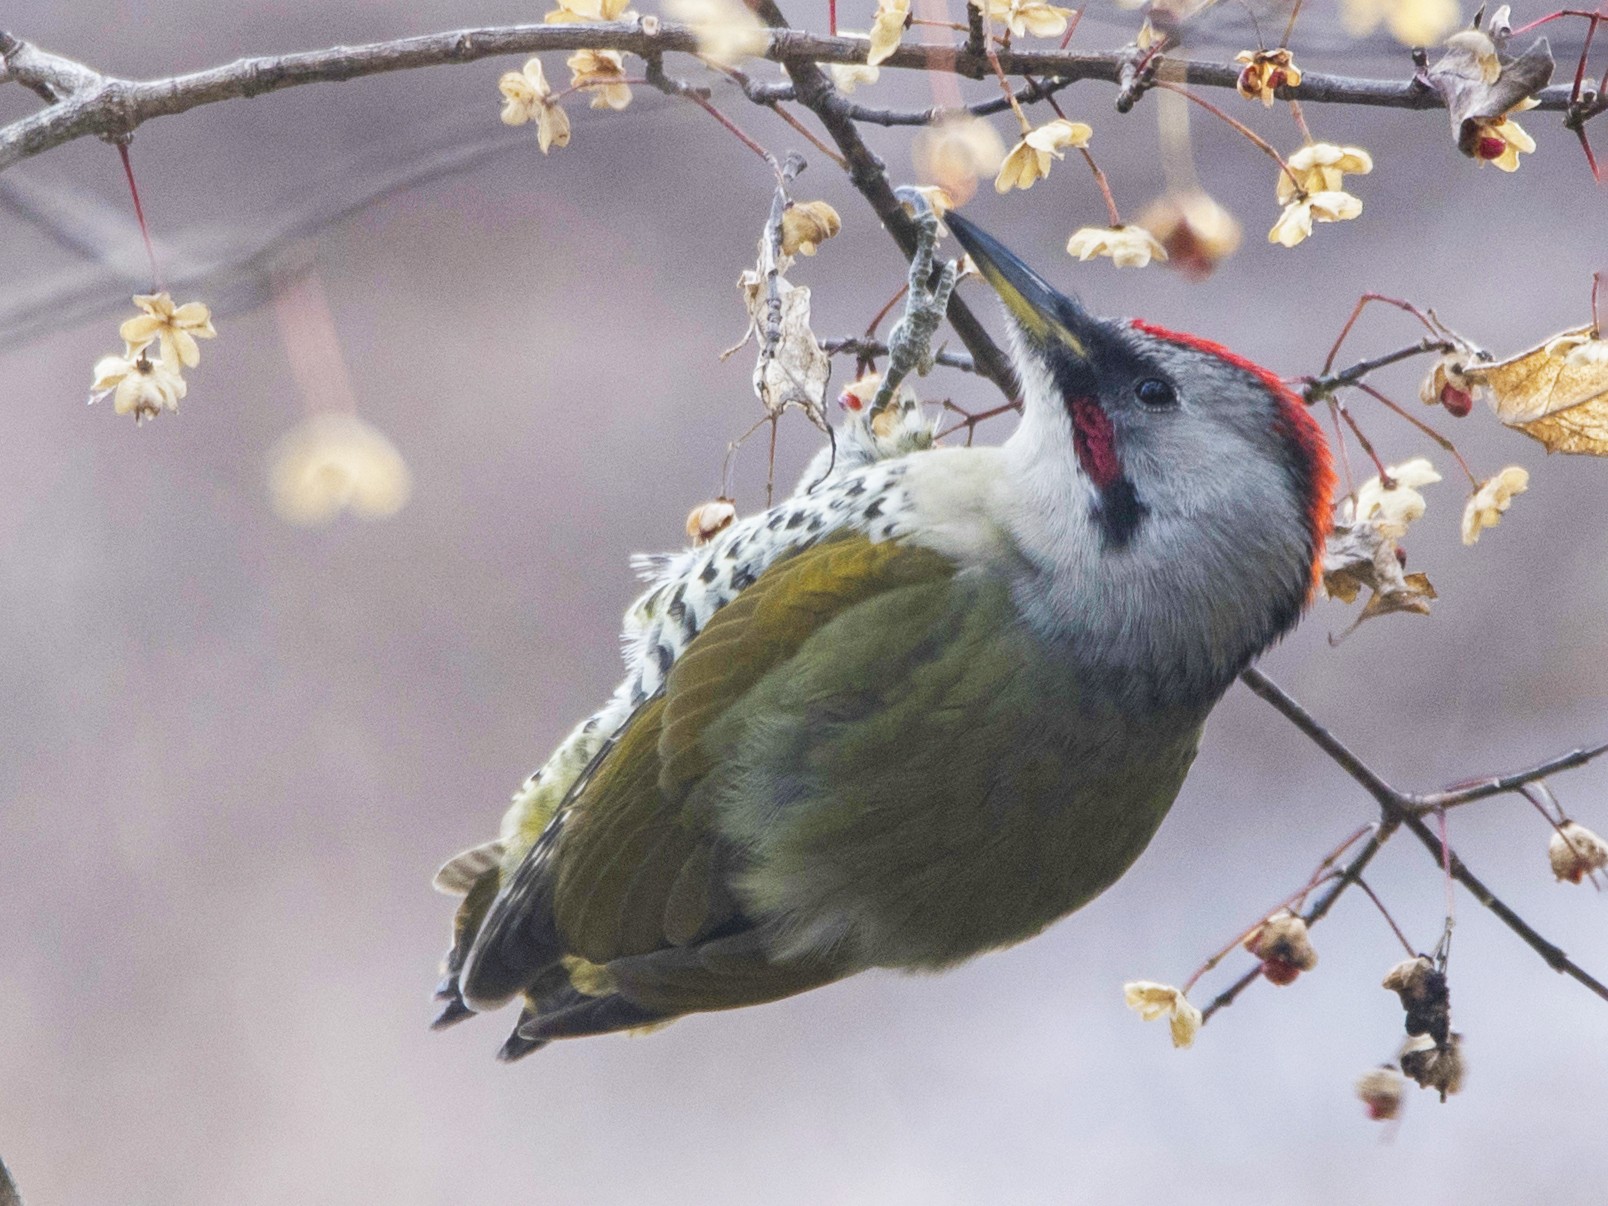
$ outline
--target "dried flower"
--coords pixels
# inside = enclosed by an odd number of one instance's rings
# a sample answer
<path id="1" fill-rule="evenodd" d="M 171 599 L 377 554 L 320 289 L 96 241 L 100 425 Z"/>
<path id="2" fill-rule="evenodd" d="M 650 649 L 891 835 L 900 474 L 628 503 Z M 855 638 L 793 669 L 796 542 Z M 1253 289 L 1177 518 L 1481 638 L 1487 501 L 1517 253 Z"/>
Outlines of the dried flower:
<path id="1" fill-rule="evenodd" d="M 1202 1014 L 1179 989 L 1154 982 L 1141 981 L 1124 984 L 1125 1005 L 1139 1013 L 1142 1020 L 1149 1021 L 1165 1016 L 1169 1019 L 1172 1040 L 1175 1047 L 1186 1048 L 1191 1045 L 1203 1022 Z"/>
<path id="2" fill-rule="evenodd" d="M 1466 506 L 1462 521 L 1462 539 L 1465 546 L 1477 543 L 1481 530 L 1498 525 L 1502 514 L 1509 509 L 1513 497 L 1527 489 L 1529 474 L 1523 467 L 1511 466 L 1503 469 L 1496 475 L 1480 485 Z"/>
<path id="3" fill-rule="evenodd" d="M 1276 193 L 1279 202 L 1286 205 L 1303 193 L 1308 194 L 1342 191 L 1345 174 L 1369 174 L 1373 169 L 1373 162 L 1368 152 L 1361 148 L 1324 143 L 1311 143 L 1301 147 L 1288 157 L 1289 172 L 1280 171 L 1277 178 Z"/>
<path id="4" fill-rule="evenodd" d="M 1169 254 L 1152 233 L 1138 225 L 1127 224 L 1106 228 L 1085 227 L 1073 233 L 1067 244 L 1066 252 L 1083 262 L 1097 255 L 1109 256 L 1116 267 L 1144 267 L 1153 260 L 1166 261 Z"/>
<path id="5" fill-rule="evenodd" d="M 1059 37 L 1064 33 L 1074 10 L 1052 5 L 1041 0 L 986 0 L 986 4 L 970 0 L 971 6 L 979 9 L 988 19 L 1002 21 L 1014 36 Z"/>
<path id="6" fill-rule="evenodd" d="M 1592 831 L 1572 821 L 1566 821 L 1554 832 L 1549 843 L 1548 857 L 1557 880 L 1578 884 L 1587 876 L 1608 866 L 1608 842 Z"/>
<path id="7" fill-rule="evenodd" d="M 1262 961 L 1262 975 L 1272 983 L 1281 986 L 1290 984 L 1303 972 L 1312 970 L 1317 964 L 1317 954 L 1310 941 L 1306 921 L 1286 909 L 1278 911 L 1244 939 L 1244 948 Z"/>
<path id="8" fill-rule="evenodd" d="M 1592 328 L 1582 327 L 1557 334 L 1536 347 L 1497 362 L 1470 363 L 1465 370 L 1470 378 L 1488 389 L 1498 418 L 1505 424 L 1541 442 L 1549 451 L 1608 456 L 1608 349 Z"/>
<path id="9" fill-rule="evenodd" d="M 733 499 L 720 497 L 696 507 L 688 514 L 685 531 L 697 547 L 706 544 L 735 521 L 737 513 Z"/>
<path id="10" fill-rule="evenodd" d="M 1473 156 L 1483 164 L 1488 162 L 1508 173 L 1517 171 L 1520 165 L 1519 154 L 1533 153 L 1537 147 L 1533 139 L 1511 115 L 1534 107 L 1540 102 L 1532 97 L 1525 99 L 1498 117 L 1472 119 L 1476 127 L 1471 140 Z"/>
<path id="11" fill-rule="evenodd" d="M 1405 1079 L 1394 1066 L 1385 1065 L 1365 1073 L 1356 1083 L 1356 1092 L 1367 1108 L 1369 1119 L 1378 1121 L 1392 1120 L 1399 1116 L 1404 1098 Z"/>
<path id="12" fill-rule="evenodd" d="M 569 144 L 571 133 L 569 119 L 563 109 L 552 100 L 553 90 L 546 80 L 540 59 L 532 56 L 519 72 L 506 72 L 499 80 L 499 90 L 506 99 L 500 117 L 504 124 L 516 126 L 535 121 L 540 150 L 545 154 L 554 146 L 563 147 Z"/>
<path id="13" fill-rule="evenodd" d="M 910 0 L 879 0 L 869 36 L 869 46 L 866 65 L 874 68 L 891 56 L 898 47 L 910 16 Z"/>
<path id="14" fill-rule="evenodd" d="M 207 305 L 199 302 L 191 302 L 175 307 L 170 294 L 165 291 L 150 295 L 137 295 L 131 300 L 144 313 L 121 323 L 119 333 L 131 352 L 143 349 L 155 339 L 159 342 L 162 360 L 194 368 L 199 362 L 199 348 L 195 340 L 215 338 L 216 334 Z"/>
<path id="15" fill-rule="evenodd" d="M 1331 222 L 1354 219 L 1362 212 L 1362 202 L 1357 198 L 1340 190 L 1315 193 L 1289 202 L 1269 234 L 1268 241 L 1293 248 L 1311 235 L 1314 221 Z"/>
<path id="16" fill-rule="evenodd" d="M 591 93 L 591 107 L 622 110 L 630 104 L 632 97 L 630 86 L 624 82 L 626 78 L 621 51 L 582 49 L 570 56 L 566 63 L 572 72 L 572 87 L 587 90 Z"/>
<path id="17" fill-rule="evenodd" d="M 1151 204 L 1139 217 L 1139 225 L 1153 233 L 1166 251 L 1169 264 L 1193 279 L 1203 279 L 1238 248 L 1241 240 L 1241 227 L 1233 215 L 1205 192 L 1197 190 L 1169 193 Z"/>
<path id="18" fill-rule="evenodd" d="M 841 227 L 840 217 L 833 207 L 823 200 L 790 204 L 783 212 L 781 220 L 781 250 L 784 255 L 815 255 L 819 244 L 836 235 Z"/>
<path id="19" fill-rule="evenodd" d="M 967 114 L 949 116 L 921 130 L 912 141 L 912 154 L 918 173 L 943 189 L 959 206 L 975 193 L 979 178 L 998 172 L 1005 154 L 1003 143 L 994 128 L 984 120 Z"/>
<path id="20" fill-rule="evenodd" d="M 594 23 L 614 21 L 629 17 L 627 10 L 629 0 L 558 0 L 560 6 L 544 16 L 545 23 Z"/>
<path id="21" fill-rule="evenodd" d="M 1424 405 L 1442 405 L 1453 417 L 1463 418 L 1470 413 L 1476 393 L 1482 389 L 1481 385 L 1467 375 L 1469 353 L 1460 349 L 1441 355 L 1420 386 L 1419 395 Z"/>
<path id="22" fill-rule="evenodd" d="M 1446 976 L 1424 955 L 1400 963 L 1393 967 L 1381 983 L 1383 988 L 1397 993 L 1406 1014 L 1405 1029 L 1409 1035 L 1427 1035 L 1437 1042 L 1444 1042 L 1449 1034 L 1450 1016 L 1449 989 Z"/>
<path id="23" fill-rule="evenodd" d="M 1064 158 L 1066 147 L 1082 148 L 1087 146 L 1093 131 L 1087 124 L 1059 118 L 1027 132 L 1006 157 L 995 180 L 996 192 L 1007 193 L 1012 187 L 1026 189 L 1039 179 L 1046 178 L 1053 161 Z"/>
<path id="24" fill-rule="evenodd" d="M 1407 1040 L 1400 1052 L 1399 1060 L 1403 1073 L 1422 1087 L 1437 1090 L 1442 1101 L 1461 1090 L 1466 1076 L 1466 1065 L 1461 1046 L 1461 1034 L 1450 1034 L 1440 1043 L 1425 1034 Z"/>
<path id="25" fill-rule="evenodd" d="M 1354 36 L 1366 36 L 1384 22 L 1393 37 L 1407 46 L 1421 47 L 1436 43 L 1458 25 L 1460 17 L 1458 0 L 1341 0 L 1341 19 L 1346 31 Z"/>
<path id="26" fill-rule="evenodd" d="M 1237 91 L 1247 99 L 1260 99 L 1267 108 L 1275 103 L 1277 88 L 1300 86 L 1303 73 L 1294 65 L 1292 53 L 1285 47 L 1272 50 L 1240 51 L 1234 60 L 1244 64 L 1237 81 Z"/>
<path id="27" fill-rule="evenodd" d="M 392 443 L 376 429 L 353 414 L 330 411 L 313 416 L 284 435 L 270 454 L 269 488 L 273 506 L 281 517 L 300 526 L 318 526 L 331 522 L 343 509 L 365 518 L 388 517 L 403 508 L 412 490 L 408 467 Z"/>
<path id="28" fill-rule="evenodd" d="M 156 416 L 162 410 L 176 411 L 178 402 L 187 393 L 187 385 L 173 360 L 164 355 L 154 362 L 149 358 L 148 349 L 127 347 L 124 355 L 103 357 L 94 366 L 89 402 L 93 403 L 110 393 L 114 393 L 114 413 L 133 414 L 137 423 Z"/>
<path id="29" fill-rule="evenodd" d="M 768 30 L 753 12 L 739 0 L 665 0 L 666 13 L 691 25 L 698 40 L 699 52 L 707 58 L 721 65 L 734 66 L 744 58 L 760 54 L 768 47 L 770 38 Z"/>

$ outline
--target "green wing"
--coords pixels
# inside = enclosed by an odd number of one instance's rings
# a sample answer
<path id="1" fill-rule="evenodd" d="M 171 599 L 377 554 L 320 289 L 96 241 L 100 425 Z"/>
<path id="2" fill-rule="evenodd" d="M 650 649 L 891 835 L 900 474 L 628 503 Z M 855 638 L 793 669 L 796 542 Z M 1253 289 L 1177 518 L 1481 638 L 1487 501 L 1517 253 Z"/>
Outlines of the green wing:
<path id="1" fill-rule="evenodd" d="M 719 720 L 742 712 L 744 696 L 787 667 L 821 629 L 875 602 L 930 592 L 953 578 L 954 564 L 936 553 L 906 545 L 847 536 L 816 545 L 772 567 L 712 618 L 673 666 L 663 695 L 646 703 L 578 781 L 550 827 L 509 879 L 488 911 L 465 970 L 464 988 L 472 1003 L 494 1004 L 522 991 L 533 1001 L 521 1023 L 527 1049 L 548 1038 L 625 1028 L 688 1012 L 734 1007 L 788 996 L 860 969 L 825 956 L 773 960 L 770 938 L 739 910 L 732 883 L 742 873 L 743 851 L 721 834 L 709 792 L 699 790 L 717 764 L 707 733 Z"/>

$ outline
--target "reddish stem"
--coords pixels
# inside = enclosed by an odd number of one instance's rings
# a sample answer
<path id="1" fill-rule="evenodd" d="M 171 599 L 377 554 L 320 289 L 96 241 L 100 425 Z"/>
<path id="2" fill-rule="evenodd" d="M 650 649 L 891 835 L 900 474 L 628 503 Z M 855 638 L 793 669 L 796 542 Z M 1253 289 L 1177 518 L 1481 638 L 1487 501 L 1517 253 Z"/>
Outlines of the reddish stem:
<path id="1" fill-rule="evenodd" d="M 1410 960 L 1420 953 L 1414 948 L 1384 904 L 1369 885 L 1359 875 L 1352 880 L 1373 903 L 1389 925 L 1391 929 L 1404 948 Z"/>
<path id="2" fill-rule="evenodd" d="M 133 170 L 127 144 L 118 142 L 117 147 L 125 174 L 138 224 L 147 254 L 153 282 L 153 292 L 163 292 L 165 287 L 144 213 Z"/>
<path id="3" fill-rule="evenodd" d="M 1064 51 L 1070 42 L 1086 8 L 1086 7 L 1074 11 L 1058 48 Z"/>
<path id="4" fill-rule="evenodd" d="M 1152 86 L 1174 92 L 1197 104 L 1235 129 L 1275 161 L 1294 187 L 1298 196 L 1306 196 L 1306 191 L 1285 160 L 1270 144 L 1245 125 L 1212 103 L 1196 95 L 1183 86 L 1170 81 L 1156 80 Z"/>
<path id="5" fill-rule="evenodd" d="M 1519 36 L 1549 22 L 1564 17 L 1573 16 L 1591 19 L 1601 19 L 1603 13 L 1591 11 L 1568 9 L 1562 9 L 1537 19 L 1513 31 L 1512 36 Z"/>
<path id="6" fill-rule="evenodd" d="M 837 0 L 828 0 L 829 32 L 834 37 L 838 36 L 837 15 Z"/>
<path id="7" fill-rule="evenodd" d="M 1322 375 L 1328 375 L 1341 347 L 1366 306 L 1371 302 L 1381 302 L 1398 308 L 1414 316 L 1434 336 L 1440 339 L 1441 333 L 1421 310 L 1409 302 L 1376 293 L 1368 293 L 1361 296 L 1335 342 L 1324 364 Z"/>
<path id="8" fill-rule="evenodd" d="M 1087 148 L 1079 148 L 1080 153 L 1084 158 L 1094 175 L 1107 207 L 1112 228 L 1120 227 L 1122 223 L 1108 180 L 1104 173 L 1098 166 Z"/>
<path id="9" fill-rule="evenodd" d="M 1452 454 L 1476 490 L 1480 487 L 1480 483 L 1452 441 L 1431 426 L 1410 413 L 1404 408 L 1373 387 L 1363 382 L 1357 382 L 1356 386 L 1371 396 L 1434 440 L 1440 447 Z"/>

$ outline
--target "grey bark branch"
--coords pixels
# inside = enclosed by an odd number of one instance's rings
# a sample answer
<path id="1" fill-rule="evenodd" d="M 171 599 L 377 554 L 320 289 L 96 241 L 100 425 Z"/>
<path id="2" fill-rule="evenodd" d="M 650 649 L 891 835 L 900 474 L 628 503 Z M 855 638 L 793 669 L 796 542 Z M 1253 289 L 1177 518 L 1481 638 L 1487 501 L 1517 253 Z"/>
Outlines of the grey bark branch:
<path id="1" fill-rule="evenodd" d="M 121 139 L 152 118 L 177 114 L 199 106 L 307 84 L 340 81 L 399 70 L 474 62 L 491 57 L 588 48 L 620 50 L 649 58 L 671 52 L 695 52 L 698 38 L 689 26 L 662 21 L 651 32 L 638 21 L 590 25 L 512 25 L 456 30 L 377 43 L 239 60 L 218 67 L 164 79 L 137 81 L 108 76 L 0 31 L 0 78 L 22 83 L 51 103 L 46 109 L 0 128 L 0 171 L 32 155 L 87 135 Z M 1356 104 L 1418 109 L 1441 108 L 1441 97 L 1411 80 L 1370 80 L 1307 72 L 1300 86 L 1280 93 L 1304 102 Z M 1117 83 L 1125 57 L 1119 52 L 1100 54 L 1001 50 L 998 58 L 1009 75 L 1032 75 L 1066 83 L 1085 79 Z M 864 62 L 868 45 L 865 39 L 831 37 L 776 26 L 762 56 L 787 66 Z M 886 67 L 949 72 L 980 80 L 992 70 L 987 58 L 947 45 L 905 45 L 881 65 Z M 1187 82 L 1212 87 L 1234 87 L 1239 71 L 1230 64 L 1183 62 L 1172 65 Z M 1557 85 L 1539 94 L 1543 109 L 1568 110 L 1571 89 Z M 865 110 L 856 120 L 893 124 L 917 124 L 894 111 Z"/>

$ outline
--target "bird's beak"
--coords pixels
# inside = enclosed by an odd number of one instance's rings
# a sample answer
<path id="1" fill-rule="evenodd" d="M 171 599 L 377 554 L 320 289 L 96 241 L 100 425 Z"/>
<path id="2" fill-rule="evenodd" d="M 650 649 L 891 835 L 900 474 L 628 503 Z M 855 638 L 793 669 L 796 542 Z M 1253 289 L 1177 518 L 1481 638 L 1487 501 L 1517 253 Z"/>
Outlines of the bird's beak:
<path id="1" fill-rule="evenodd" d="M 944 220 L 991 286 L 998 292 L 1010 314 L 1024 332 L 1042 343 L 1059 343 L 1079 359 L 1086 360 L 1089 354 L 1083 334 L 1068 323 L 1080 325 L 1091 321 L 1079 302 L 1057 291 L 1024 262 L 990 235 L 957 214 L 948 213 Z"/>

